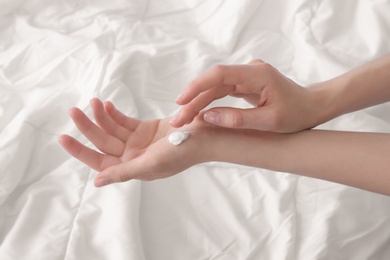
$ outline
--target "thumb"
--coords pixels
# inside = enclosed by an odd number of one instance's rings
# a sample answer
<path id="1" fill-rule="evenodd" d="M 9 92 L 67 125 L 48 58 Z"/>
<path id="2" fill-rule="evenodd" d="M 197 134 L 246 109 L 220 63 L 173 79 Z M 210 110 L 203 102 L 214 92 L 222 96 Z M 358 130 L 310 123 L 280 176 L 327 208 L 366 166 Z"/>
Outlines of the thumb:
<path id="1" fill-rule="evenodd" d="M 261 117 L 262 113 L 259 113 L 259 108 L 243 109 L 232 108 L 226 107 L 222 107 L 218 108 L 214 108 L 209 110 L 205 113 L 203 117 L 205 121 L 211 124 L 223 127 L 231 128 L 254 129 L 261 130 L 261 125 L 262 119 Z"/>
<path id="2" fill-rule="evenodd" d="M 134 159 L 127 162 L 115 165 L 108 168 L 99 173 L 95 178 L 94 183 L 95 187 L 100 187 L 108 185 L 113 183 L 124 182 L 128 181 L 137 177 L 145 174 L 146 167 L 140 162 L 139 157 Z"/>

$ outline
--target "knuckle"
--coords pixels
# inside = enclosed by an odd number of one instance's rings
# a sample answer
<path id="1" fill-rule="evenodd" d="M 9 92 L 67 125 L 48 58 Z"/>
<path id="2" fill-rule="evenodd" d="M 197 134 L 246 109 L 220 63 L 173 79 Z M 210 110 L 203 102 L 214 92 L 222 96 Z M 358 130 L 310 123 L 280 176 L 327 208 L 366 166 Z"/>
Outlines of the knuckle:
<path id="1" fill-rule="evenodd" d="M 266 72 L 270 72 L 274 70 L 273 66 L 268 63 L 264 62 L 260 64 L 259 63 L 259 67 Z"/>
<path id="2" fill-rule="evenodd" d="M 258 59 L 254 59 L 250 62 L 248 63 L 251 64 L 257 64 L 264 63 L 264 61 L 260 59 L 256 58 Z"/>
<path id="3" fill-rule="evenodd" d="M 233 111 L 233 112 L 229 114 L 228 119 L 228 124 L 232 126 L 234 128 L 241 128 L 244 124 L 244 120 L 242 114 L 238 111 Z"/>
<path id="4" fill-rule="evenodd" d="M 223 65 L 220 64 L 213 66 L 211 70 L 212 72 L 218 76 L 222 76 L 224 73 L 226 69 L 226 65 Z"/>
<path id="5" fill-rule="evenodd" d="M 131 179 L 130 176 L 131 178 L 130 174 L 124 165 L 123 165 L 119 167 L 114 171 L 116 172 L 112 172 L 109 174 L 113 177 L 110 178 L 112 183 L 117 182 L 125 182 Z"/>
<path id="6" fill-rule="evenodd" d="M 262 76 L 264 82 L 269 83 L 273 82 L 275 78 L 276 73 L 275 75 L 276 70 L 273 66 L 268 63 L 262 62 L 264 63 L 255 64 L 253 68 L 254 68 L 254 73 L 257 75 L 261 75 L 261 78 Z"/>
<path id="7" fill-rule="evenodd" d="M 197 111 L 195 107 L 190 104 L 182 108 L 182 114 L 185 115 L 190 116 L 188 117 L 193 117 L 200 111 Z"/>
<path id="8" fill-rule="evenodd" d="M 269 77 L 273 79 L 277 76 L 277 71 L 278 73 L 277 69 L 270 64 L 268 63 L 264 63 L 259 65 L 262 66 L 262 70 L 268 75 L 269 75 Z"/>
<path id="9" fill-rule="evenodd" d="M 252 60 L 251 64 L 256 66 L 253 67 L 255 68 L 259 71 L 263 73 L 271 73 L 275 70 L 273 66 L 270 64 L 266 62 L 259 60 L 259 62 L 253 62 Z"/>
<path id="10" fill-rule="evenodd" d="M 217 64 L 213 66 L 213 70 L 218 71 L 216 72 L 220 71 L 224 71 L 224 70 L 226 66 L 226 65 L 221 64 Z"/>
<path id="11" fill-rule="evenodd" d="M 120 171 L 118 175 L 119 177 L 119 181 L 121 182 L 125 182 L 129 179 L 128 176 L 127 176 L 125 171 Z"/>

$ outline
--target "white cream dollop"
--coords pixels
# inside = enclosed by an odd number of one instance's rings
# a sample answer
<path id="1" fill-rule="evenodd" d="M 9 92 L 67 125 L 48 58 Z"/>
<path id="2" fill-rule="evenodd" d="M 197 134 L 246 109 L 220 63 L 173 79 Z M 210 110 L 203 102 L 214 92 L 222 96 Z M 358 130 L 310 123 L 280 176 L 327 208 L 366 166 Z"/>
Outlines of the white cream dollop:
<path id="1" fill-rule="evenodd" d="M 168 140 L 172 145 L 178 145 L 184 141 L 188 138 L 189 134 L 188 132 L 183 132 L 175 131 L 177 132 L 173 132 L 169 135 Z"/>

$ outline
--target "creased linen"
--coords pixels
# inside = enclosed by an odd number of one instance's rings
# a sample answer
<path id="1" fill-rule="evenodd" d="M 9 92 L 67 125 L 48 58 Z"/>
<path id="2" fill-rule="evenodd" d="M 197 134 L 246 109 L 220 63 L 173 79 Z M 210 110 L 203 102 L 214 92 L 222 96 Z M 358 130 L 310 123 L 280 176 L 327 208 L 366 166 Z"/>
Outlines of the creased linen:
<path id="1" fill-rule="evenodd" d="M 304 85 L 332 78 L 389 51 L 390 1 L 247 0 L 243 1 L 167 0 L 140 1 L 136 0 L 52 1 L 47 0 L 27 1 L 0 0 L 0 259 L 67 259 L 276 259 L 390 259 L 390 201 L 388 197 L 328 182 L 293 175 L 222 163 L 209 163 L 195 166 L 172 178 L 151 182 L 132 181 L 99 189 L 94 188 L 93 179 L 96 173 L 69 156 L 58 144 L 57 137 L 64 132 L 86 143 L 66 114 L 70 107 L 77 106 L 90 115 L 89 100 L 94 97 L 112 101 L 126 114 L 143 120 L 174 115 L 180 108 L 173 102 L 189 81 L 213 65 L 222 64 L 246 63 L 255 58 L 260 58 L 270 63 L 292 79 Z M 337 118 L 319 127 L 323 129 L 383 132 L 390 133 L 390 107 L 387 103 Z M 211 104 L 248 107 L 242 100 L 227 98 Z"/>

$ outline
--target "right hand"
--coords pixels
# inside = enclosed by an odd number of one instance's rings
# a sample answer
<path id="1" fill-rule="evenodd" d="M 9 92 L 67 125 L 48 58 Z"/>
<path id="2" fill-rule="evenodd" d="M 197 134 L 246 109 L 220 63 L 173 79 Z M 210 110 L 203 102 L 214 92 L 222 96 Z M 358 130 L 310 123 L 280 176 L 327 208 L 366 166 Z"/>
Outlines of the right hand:
<path id="1" fill-rule="evenodd" d="M 183 107 L 176 117 L 169 123 L 176 128 L 191 122 L 198 113 L 213 101 L 229 95 L 235 97 L 243 98 L 255 107 L 248 109 L 241 109 L 229 107 L 218 107 L 208 110 L 204 115 L 204 120 L 212 124 L 223 127 L 232 128 L 254 129 L 258 130 L 284 133 L 295 132 L 313 127 L 321 123 L 319 116 L 320 110 L 319 103 L 321 93 L 314 88 L 304 88 L 286 77 L 270 65 L 260 60 L 254 60 L 248 64 L 242 65 L 219 65 L 212 68 L 191 82 L 179 97 L 176 102 Z"/>
<path id="2" fill-rule="evenodd" d="M 185 127 L 181 130 L 191 132 L 191 138 L 178 146 L 171 145 L 168 141 L 169 134 L 176 130 L 168 124 L 169 118 L 141 121 L 124 115 L 109 102 L 102 103 L 99 99 L 93 99 L 91 103 L 92 109 L 97 125 L 92 122 L 80 109 L 74 108 L 70 109 L 70 115 L 75 124 L 82 134 L 95 145 L 96 149 L 92 149 L 82 144 L 73 138 L 67 135 L 60 136 L 59 141 L 65 150 L 69 152 L 72 156 L 94 169 L 100 172 L 95 179 L 95 186 L 99 187 L 118 182 L 124 182 L 132 179 L 147 180 L 153 180 L 168 177 L 181 172 L 193 165 L 207 161 L 211 150 L 209 137 L 211 132 L 210 125 L 201 120 L 196 120 L 190 125 Z M 97 152 L 98 148 L 102 153 Z"/>

